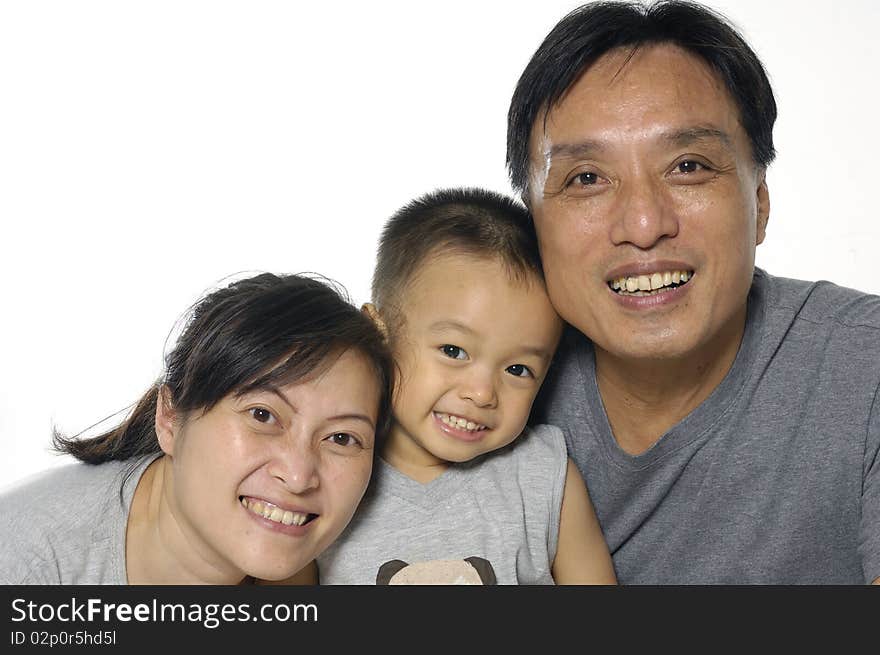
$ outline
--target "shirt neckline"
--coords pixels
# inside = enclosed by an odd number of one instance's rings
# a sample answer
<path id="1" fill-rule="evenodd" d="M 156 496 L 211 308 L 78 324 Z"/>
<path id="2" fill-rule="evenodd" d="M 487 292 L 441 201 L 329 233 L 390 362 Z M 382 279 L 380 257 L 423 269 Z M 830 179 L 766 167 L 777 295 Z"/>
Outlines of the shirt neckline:
<path id="1" fill-rule="evenodd" d="M 742 391 L 758 351 L 763 333 L 764 317 L 766 306 L 766 273 L 756 267 L 747 302 L 747 316 L 742 339 L 733 363 L 721 382 L 704 401 L 678 423 L 673 426 L 649 448 L 640 454 L 632 455 L 622 449 L 613 435 L 596 379 L 595 352 L 592 342 L 587 339 L 587 347 L 577 350 L 578 364 L 586 382 L 589 413 L 594 417 L 599 439 L 609 459 L 623 470 L 636 471 L 650 467 L 658 461 L 694 441 L 707 438 L 712 428 L 731 408 Z"/>

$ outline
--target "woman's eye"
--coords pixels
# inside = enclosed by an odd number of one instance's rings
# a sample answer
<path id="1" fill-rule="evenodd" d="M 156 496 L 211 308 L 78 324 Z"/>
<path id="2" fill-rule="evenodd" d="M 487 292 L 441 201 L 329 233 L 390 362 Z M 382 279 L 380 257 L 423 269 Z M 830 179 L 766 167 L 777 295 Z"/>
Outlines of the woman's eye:
<path id="1" fill-rule="evenodd" d="M 446 356 L 453 359 L 464 360 L 468 359 L 467 353 L 461 348 L 457 346 L 449 344 L 444 345 L 439 348 Z"/>
<path id="2" fill-rule="evenodd" d="M 517 364 L 507 367 L 506 371 L 511 374 L 517 377 L 534 377 L 534 375 L 528 367 L 524 365 Z"/>
<path id="3" fill-rule="evenodd" d="M 268 409 L 260 407 L 254 407 L 249 410 L 249 412 L 254 419 L 261 423 L 269 423 L 274 420 L 274 416 Z"/>
<path id="4" fill-rule="evenodd" d="M 360 445 L 360 441 L 352 435 L 348 433 L 335 433 L 326 438 L 326 439 L 336 445 L 347 447 Z"/>

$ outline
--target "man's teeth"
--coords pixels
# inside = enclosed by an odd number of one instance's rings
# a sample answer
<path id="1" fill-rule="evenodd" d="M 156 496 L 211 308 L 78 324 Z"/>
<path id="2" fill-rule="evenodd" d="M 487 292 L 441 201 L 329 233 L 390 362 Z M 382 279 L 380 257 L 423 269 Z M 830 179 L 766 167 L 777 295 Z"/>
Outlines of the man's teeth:
<path id="1" fill-rule="evenodd" d="M 486 429 L 485 425 L 475 423 L 464 418 L 444 413 L 437 413 L 437 415 L 441 421 L 453 428 L 466 430 L 469 431 L 477 431 Z"/>
<path id="2" fill-rule="evenodd" d="M 681 270 L 658 272 L 649 275 L 627 276 L 617 278 L 609 282 L 609 286 L 620 294 L 631 295 L 651 295 L 673 285 L 680 285 L 686 283 L 693 275 L 693 271 Z"/>
<path id="3" fill-rule="evenodd" d="M 257 501 L 248 501 L 247 498 L 241 497 L 241 504 L 247 509 L 253 513 L 270 520 L 287 525 L 293 525 L 302 526 L 307 520 L 309 515 L 306 513 L 299 513 L 281 509 L 281 508 Z"/>

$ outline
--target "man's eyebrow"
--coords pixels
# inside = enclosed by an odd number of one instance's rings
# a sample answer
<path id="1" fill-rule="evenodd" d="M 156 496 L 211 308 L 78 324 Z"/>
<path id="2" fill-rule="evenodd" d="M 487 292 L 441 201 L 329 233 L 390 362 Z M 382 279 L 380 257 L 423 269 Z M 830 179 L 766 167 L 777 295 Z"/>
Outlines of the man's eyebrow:
<path id="1" fill-rule="evenodd" d="M 662 140 L 679 147 L 703 140 L 717 140 L 729 149 L 733 148 L 733 141 L 729 134 L 717 128 L 699 126 L 667 132 L 661 135 Z M 608 148 L 603 142 L 596 140 L 586 140 L 573 143 L 565 143 L 553 144 L 548 153 L 542 153 L 552 159 L 556 157 L 578 159 L 588 158 L 593 155 L 604 151 Z"/>
<path id="2" fill-rule="evenodd" d="M 550 149 L 549 153 L 542 153 L 545 157 L 549 154 L 551 160 L 556 157 L 580 159 L 587 158 L 595 153 L 601 152 L 605 150 L 605 146 L 602 142 L 595 140 L 587 140 L 574 143 L 567 143 L 553 144 Z"/>
<path id="3" fill-rule="evenodd" d="M 661 138 L 673 145 L 680 146 L 685 146 L 700 141 L 711 140 L 720 141 L 726 147 L 730 149 L 734 148 L 732 138 L 725 132 L 716 128 L 706 127 L 693 127 L 664 133 Z"/>

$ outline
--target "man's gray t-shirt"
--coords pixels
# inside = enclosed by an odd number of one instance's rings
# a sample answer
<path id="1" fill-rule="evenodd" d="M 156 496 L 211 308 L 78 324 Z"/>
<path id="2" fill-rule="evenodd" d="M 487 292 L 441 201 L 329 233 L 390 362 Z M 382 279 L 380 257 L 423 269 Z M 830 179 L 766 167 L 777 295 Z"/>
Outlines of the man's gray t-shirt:
<path id="1" fill-rule="evenodd" d="M 730 371 L 711 396 L 643 453 L 632 457 L 621 449 L 613 437 L 596 382 L 594 353 L 591 343 L 573 328 L 567 332 L 533 415 L 534 420 L 562 427 L 571 456 L 582 471 L 612 555 L 618 579 L 622 584 L 863 584 L 880 576 L 880 401 L 880 298 L 824 282 L 813 283 L 773 277 L 756 268 L 743 341 Z"/>
<path id="2" fill-rule="evenodd" d="M 384 565 L 396 562 L 401 566 L 411 565 L 411 571 L 418 571 L 417 584 L 467 584 L 461 574 L 472 567 L 465 561 L 479 559 L 479 569 L 484 574 L 490 570 L 496 584 L 554 584 L 550 569 L 556 552 L 560 514 L 568 461 L 564 439 L 557 427 L 535 426 L 507 446 L 464 463 L 453 464 L 436 479 L 424 485 L 411 479 L 381 460 L 377 460 L 371 484 L 351 523 L 337 540 L 317 558 L 321 584 L 376 584 Z M 483 574 L 473 583 L 488 582 Z"/>
<path id="3" fill-rule="evenodd" d="M 4 490 L 0 497 L 0 531 L 4 541 L 0 557 L 0 584 L 127 584 L 125 561 L 125 537 L 130 506 L 137 484 L 148 465 L 158 457 L 160 453 L 136 461 L 110 462 L 98 465 L 75 463 L 51 469 L 34 475 Z M 133 465 L 132 474 L 125 477 Z"/>

